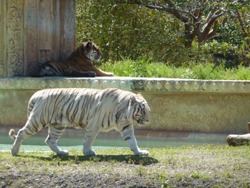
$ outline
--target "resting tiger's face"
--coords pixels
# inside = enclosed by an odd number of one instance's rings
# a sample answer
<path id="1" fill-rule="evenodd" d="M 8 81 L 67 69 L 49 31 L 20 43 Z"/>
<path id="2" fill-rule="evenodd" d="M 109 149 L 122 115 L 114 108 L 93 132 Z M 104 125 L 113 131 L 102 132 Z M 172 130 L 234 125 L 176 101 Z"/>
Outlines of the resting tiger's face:
<path id="1" fill-rule="evenodd" d="M 88 40 L 90 41 L 83 43 L 84 50 L 83 53 L 85 54 L 83 54 L 86 58 L 90 59 L 91 63 L 94 60 L 98 60 L 96 61 L 100 60 L 102 55 L 103 55 L 98 46 L 93 43 L 92 40 Z"/>
<path id="2" fill-rule="evenodd" d="M 141 94 L 137 94 L 135 97 L 135 102 L 136 100 L 135 107 L 133 115 L 134 120 L 140 125 L 144 125 L 148 122 L 150 121 L 150 109 L 148 105 L 146 100 L 145 100 Z"/>

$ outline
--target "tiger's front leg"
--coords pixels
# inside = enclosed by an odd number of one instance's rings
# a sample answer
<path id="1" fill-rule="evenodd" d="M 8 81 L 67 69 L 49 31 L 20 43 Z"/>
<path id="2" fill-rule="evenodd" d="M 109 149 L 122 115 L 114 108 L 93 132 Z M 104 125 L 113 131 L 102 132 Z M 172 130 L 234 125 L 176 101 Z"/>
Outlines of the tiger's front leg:
<path id="1" fill-rule="evenodd" d="M 96 155 L 96 153 L 93 149 L 92 151 L 92 145 L 97 136 L 99 132 L 99 128 L 98 131 L 93 125 L 95 124 L 91 124 L 90 123 L 91 127 L 88 127 L 86 133 L 85 132 L 85 137 L 83 145 L 83 151 L 84 155 Z"/>
<path id="2" fill-rule="evenodd" d="M 96 68 L 95 67 L 93 71 L 96 73 L 96 76 L 114 76 L 114 74 L 113 73 L 105 72 Z"/>
<path id="3" fill-rule="evenodd" d="M 140 150 L 138 146 L 137 147 L 137 143 L 134 133 L 133 124 L 129 124 L 129 125 L 124 126 L 121 131 L 121 134 L 122 136 L 129 145 L 131 149 L 134 153 L 134 155 L 149 155 L 149 152 L 145 150 Z"/>

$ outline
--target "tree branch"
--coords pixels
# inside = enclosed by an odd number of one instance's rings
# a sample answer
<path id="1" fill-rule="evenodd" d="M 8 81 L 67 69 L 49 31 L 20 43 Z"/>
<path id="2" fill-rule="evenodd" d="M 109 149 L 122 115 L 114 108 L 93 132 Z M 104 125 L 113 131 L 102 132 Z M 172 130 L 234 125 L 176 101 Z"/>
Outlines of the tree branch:
<path id="1" fill-rule="evenodd" d="M 199 17 L 201 12 L 201 8 L 200 7 L 196 7 L 194 15 L 197 19 Z"/>
<path id="2" fill-rule="evenodd" d="M 192 42 L 197 35 L 198 37 L 198 41 L 201 42 L 206 40 L 212 37 L 216 34 L 216 25 L 218 24 L 218 20 L 217 19 L 221 16 L 225 14 L 225 10 L 224 12 L 219 11 L 217 6 L 214 6 L 213 9 L 207 16 L 205 23 L 205 25 L 203 20 L 202 19 L 203 12 L 201 8 L 206 5 L 207 1 L 200 0 L 198 3 L 198 1 L 194 1 L 194 2 L 190 4 L 190 8 L 188 12 L 186 9 L 180 10 L 176 7 L 172 0 L 161 0 L 160 2 L 155 0 L 117 0 L 116 3 L 118 3 L 122 4 L 126 2 L 126 3 L 131 4 L 135 4 L 151 9 L 168 12 L 178 19 L 184 23 L 185 27 L 185 33 L 186 41 L 185 43 L 186 47 L 191 47 Z M 204 24 L 203 28 L 204 28 L 202 32 L 202 28 L 201 30 L 203 24 Z M 191 12 L 194 11 L 194 14 Z M 211 30 L 212 25 L 213 29 Z"/>
<path id="3" fill-rule="evenodd" d="M 126 3 L 131 4 L 135 4 L 140 5 L 146 7 L 150 9 L 160 10 L 161 11 L 165 11 L 170 13 L 174 16 L 180 20 L 185 23 L 189 21 L 189 18 L 180 14 L 180 12 L 187 14 L 192 17 L 196 19 L 196 17 L 190 13 L 186 11 L 176 9 L 173 3 L 169 0 L 165 0 L 164 2 L 165 2 L 170 6 L 168 7 L 163 6 L 158 3 L 155 3 L 154 6 L 152 1 L 152 5 L 143 3 L 142 1 L 138 0 L 130 0 Z M 123 0 L 119 1 L 116 2 L 121 4 L 124 3 Z M 148 2 L 147 0 L 146 2 Z"/>
<path id="4" fill-rule="evenodd" d="M 236 11 L 237 17 L 239 21 L 241 28 L 244 33 L 245 34 L 246 34 L 244 25 L 238 10 L 236 7 Z"/>
<path id="5" fill-rule="evenodd" d="M 210 39 L 212 37 L 216 34 L 217 27 L 216 27 L 218 23 L 218 20 L 215 20 L 213 30 L 209 32 L 209 34 L 207 36 L 206 40 Z"/>
<path id="6" fill-rule="evenodd" d="M 218 18 L 224 14 L 226 12 L 222 12 L 222 14 L 220 10 L 216 11 L 215 13 L 210 19 L 204 29 L 203 33 L 205 33 L 205 35 L 209 33 L 210 33 L 210 28 L 211 30 L 212 25 L 217 19 Z"/>

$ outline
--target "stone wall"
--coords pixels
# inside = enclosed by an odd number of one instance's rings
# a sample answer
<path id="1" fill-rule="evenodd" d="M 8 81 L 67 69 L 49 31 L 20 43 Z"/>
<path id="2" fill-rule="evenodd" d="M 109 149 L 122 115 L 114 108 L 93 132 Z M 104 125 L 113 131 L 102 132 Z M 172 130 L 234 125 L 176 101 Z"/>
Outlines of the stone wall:
<path id="1" fill-rule="evenodd" d="M 29 76 L 36 75 L 39 65 L 49 60 L 58 60 L 67 58 L 75 48 L 75 0 L 1 0 L 0 3 L 0 77 L 23 76 Z"/>
<path id="2" fill-rule="evenodd" d="M 51 88 L 97 88 L 101 89 L 108 88 L 118 88 L 131 91 L 136 93 L 141 92 L 148 102 L 151 109 L 151 121 L 144 129 L 174 131 L 213 133 L 247 133 L 247 124 L 250 120 L 249 112 L 250 112 L 250 81 L 218 81 L 196 80 L 171 79 L 151 78 L 134 78 L 114 77 L 110 78 L 106 77 L 86 78 L 46 78 L 0 78 L 0 126 L 17 127 L 23 126 L 26 121 L 26 110 L 29 99 L 33 93 L 40 89 Z M 136 129 L 141 129 L 141 127 L 136 126 Z"/>

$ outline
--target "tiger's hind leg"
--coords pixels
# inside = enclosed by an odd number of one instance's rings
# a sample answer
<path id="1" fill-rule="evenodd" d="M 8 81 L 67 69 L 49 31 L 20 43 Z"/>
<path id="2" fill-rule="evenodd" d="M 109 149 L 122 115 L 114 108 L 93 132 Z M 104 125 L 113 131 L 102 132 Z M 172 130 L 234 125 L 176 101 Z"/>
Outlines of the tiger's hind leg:
<path id="1" fill-rule="evenodd" d="M 41 124 L 43 123 L 39 123 L 35 118 L 29 118 L 26 123 L 26 124 L 23 128 L 19 130 L 17 135 L 14 135 L 14 129 L 10 130 L 9 135 L 11 138 L 15 139 L 14 143 L 11 149 L 11 154 L 14 156 L 18 154 L 19 153 L 20 147 L 24 139 L 25 139 L 32 135 L 41 130 L 46 126 Z"/>
<path id="2" fill-rule="evenodd" d="M 45 142 L 51 149 L 53 151 L 58 154 L 63 155 L 67 155 L 70 153 L 66 150 L 62 150 L 58 147 L 57 142 L 59 138 L 60 138 L 64 131 L 66 127 L 65 127 L 61 125 L 57 124 L 58 125 L 49 125 L 49 134 L 45 141 Z"/>

